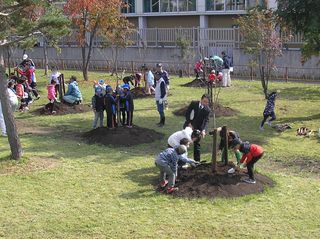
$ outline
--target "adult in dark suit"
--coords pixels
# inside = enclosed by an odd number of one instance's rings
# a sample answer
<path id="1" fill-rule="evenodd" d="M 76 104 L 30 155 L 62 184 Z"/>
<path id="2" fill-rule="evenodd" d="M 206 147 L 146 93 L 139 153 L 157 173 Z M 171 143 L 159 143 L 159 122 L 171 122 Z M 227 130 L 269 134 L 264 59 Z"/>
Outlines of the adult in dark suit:
<path id="1" fill-rule="evenodd" d="M 186 120 L 183 127 L 184 128 L 188 126 L 192 127 L 195 130 L 200 130 L 201 132 L 201 137 L 200 137 L 195 141 L 194 142 L 194 160 L 199 161 L 200 161 L 200 142 L 201 138 L 204 138 L 206 134 L 206 130 L 209 120 L 210 109 L 209 108 L 209 97 L 206 93 L 201 97 L 201 101 L 192 101 L 189 106 L 186 112 Z"/>

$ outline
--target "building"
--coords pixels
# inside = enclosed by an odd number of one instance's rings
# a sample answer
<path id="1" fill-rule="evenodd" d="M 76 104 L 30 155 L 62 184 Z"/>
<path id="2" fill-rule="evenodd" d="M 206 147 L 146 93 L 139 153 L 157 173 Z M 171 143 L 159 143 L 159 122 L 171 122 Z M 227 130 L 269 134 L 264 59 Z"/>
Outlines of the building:
<path id="1" fill-rule="evenodd" d="M 179 27 L 184 28 L 193 28 L 197 27 L 202 28 L 230 28 L 234 26 L 234 22 L 233 19 L 240 15 L 245 14 L 247 10 L 258 5 L 267 4 L 271 8 L 276 8 L 276 0 L 263 1 L 261 0 L 123 0 L 127 3 L 127 7 L 121 10 L 138 29 L 155 28 L 175 28 Z"/>

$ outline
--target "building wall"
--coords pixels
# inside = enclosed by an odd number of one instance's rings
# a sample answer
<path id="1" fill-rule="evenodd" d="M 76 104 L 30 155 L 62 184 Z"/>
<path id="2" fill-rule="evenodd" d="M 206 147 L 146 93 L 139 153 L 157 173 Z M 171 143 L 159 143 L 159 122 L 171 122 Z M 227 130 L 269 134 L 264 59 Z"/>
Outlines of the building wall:
<path id="1" fill-rule="evenodd" d="M 210 15 L 212 16 L 208 16 L 208 28 L 230 28 L 235 24 L 234 19 L 237 16 L 233 15 Z"/>
<path id="2" fill-rule="evenodd" d="M 197 27 L 199 26 L 199 17 L 197 16 L 168 16 L 164 17 L 148 17 L 147 20 L 147 27 L 150 28 L 167 28 L 184 27 L 188 28 Z"/>
<path id="3" fill-rule="evenodd" d="M 138 17 L 129 17 L 126 19 L 130 20 L 128 21 L 134 25 L 134 28 L 138 28 L 139 24 L 139 22 Z"/>

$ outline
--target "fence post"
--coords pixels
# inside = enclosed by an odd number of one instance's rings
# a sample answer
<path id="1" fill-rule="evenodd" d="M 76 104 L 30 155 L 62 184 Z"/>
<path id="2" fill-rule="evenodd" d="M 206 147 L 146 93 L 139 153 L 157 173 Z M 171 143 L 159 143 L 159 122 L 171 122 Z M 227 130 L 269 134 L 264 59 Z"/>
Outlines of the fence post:
<path id="1" fill-rule="evenodd" d="M 156 41 L 156 47 L 158 47 L 158 28 L 155 28 L 156 34 L 155 33 L 156 39 L 155 38 Z"/>
<path id="2" fill-rule="evenodd" d="M 254 67 L 250 66 L 250 80 L 253 81 L 253 68 Z"/>
<path id="3" fill-rule="evenodd" d="M 285 79 L 287 83 L 288 81 L 288 67 L 286 65 L 285 70 Z"/>

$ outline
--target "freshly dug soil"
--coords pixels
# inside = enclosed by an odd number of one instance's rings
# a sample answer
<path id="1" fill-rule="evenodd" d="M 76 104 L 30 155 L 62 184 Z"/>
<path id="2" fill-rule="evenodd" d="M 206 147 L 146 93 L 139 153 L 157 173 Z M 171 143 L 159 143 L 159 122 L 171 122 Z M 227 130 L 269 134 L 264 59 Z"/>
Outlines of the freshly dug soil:
<path id="1" fill-rule="evenodd" d="M 274 185 L 273 181 L 269 178 L 260 174 L 255 173 L 256 184 L 248 184 L 242 180 L 249 177 L 245 173 L 247 169 L 236 169 L 235 174 L 228 174 L 228 170 L 235 166 L 231 161 L 226 167 L 220 163 L 217 168 L 217 172 L 213 174 L 212 171 L 212 165 L 208 163 L 200 165 L 196 168 L 180 169 L 178 173 L 178 178 L 180 181 L 175 185 L 180 188 L 172 195 L 179 197 L 195 198 L 206 197 L 212 198 L 219 197 L 224 197 L 228 198 L 232 197 L 236 197 L 263 192 L 266 187 L 271 187 Z"/>
<path id="2" fill-rule="evenodd" d="M 218 105 L 215 110 L 215 116 L 218 117 L 224 117 L 237 115 L 240 112 L 229 107 L 225 107 L 221 105 Z M 173 114 L 177 116 L 185 116 L 185 114 L 188 108 L 188 106 L 186 106 L 177 110 L 173 111 Z"/>
<path id="3" fill-rule="evenodd" d="M 207 85 L 206 81 L 198 79 L 194 79 L 193 81 L 187 83 L 182 85 L 182 86 L 187 87 L 207 87 Z"/>
<path id="4" fill-rule="evenodd" d="M 145 143 L 150 143 L 154 141 L 162 139 L 164 135 L 153 130 L 139 127 L 134 125 L 133 128 L 121 127 L 110 129 L 105 127 L 101 128 L 94 129 L 90 131 L 83 134 L 83 138 L 89 143 L 93 144 L 95 143 L 104 145 L 121 146 L 132 146 Z"/>
<path id="5" fill-rule="evenodd" d="M 154 98 L 154 95 L 149 95 L 145 93 L 145 88 L 139 87 L 137 87 L 130 90 L 130 91 L 132 94 L 134 98 L 134 99 L 141 98 Z"/>
<path id="6" fill-rule="evenodd" d="M 93 109 L 89 106 L 91 105 L 85 104 L 73 105 L 61 103 L 56 102 L 54 105 L 54 109 L 53 110 L 57 112 L 55 114 L 51 114 L 49 109 L 45 109 L 45 107 L 41 107 L 41 108 L 35 110 L 33 113 L 37 115 L 60 115 L 73 114 L 87 112 L 92 110 Z"/>

